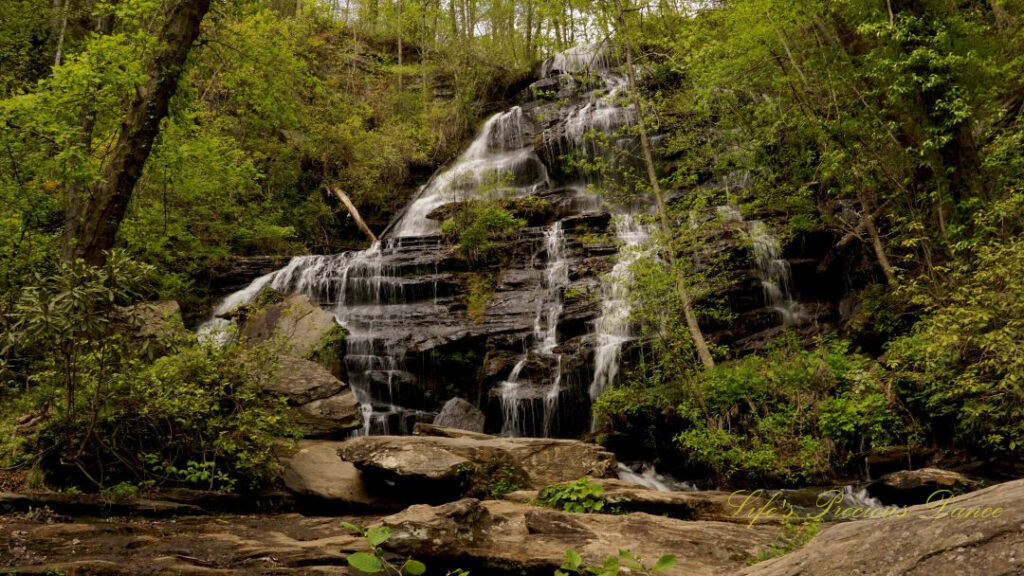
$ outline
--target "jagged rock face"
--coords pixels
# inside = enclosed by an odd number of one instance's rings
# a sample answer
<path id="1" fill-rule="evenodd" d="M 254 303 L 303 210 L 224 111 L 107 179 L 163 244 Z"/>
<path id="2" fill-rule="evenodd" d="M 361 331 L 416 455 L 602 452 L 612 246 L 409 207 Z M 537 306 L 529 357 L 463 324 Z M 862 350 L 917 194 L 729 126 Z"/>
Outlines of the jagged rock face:
<path id="1" fill-rule="evenodd" d="M 799 550 L 741 571 L 739 576 L 829 576 L 837 574 L 931 576 L 977 575 L 985 576 L 1022 574 L 1024 543 L 1024 508 L 1020 504 L 1024 496 L 1024 479 L 995 486 L 948 500 L 942 509 L 932 504 L 909 507 L 902 516 L 860 520 L 832 525 Z"/>
<path id="2" fill-rule="evenodd" d="M 306 437 L 327 437 L 340 435 L 347 431 L 363 427 L 363 417 L 358 400 L 352 390 L 316 362 L 281 355 L 278 359 L 280 364 L 274 377 L 264 386 L 265 390 L 285 397 L 293 408 L 296 423 Z"/>
<path id="3" fill-rule="evenodd" d="M 662 555 L 671 553 L 677 556 L 677 564 L 663 574 L 694 576 L 719 576 L 739 569 L 777 536 L 779 528 L 770 526 L 749 527 L 733 523 L 679 520 L 640 513 L 622 515 L 574 514 L 508 501 L 466 499 L 436 507 L 417 505 L 381 521 L 391 530 L 391 537 L 385 546 L 396 553 L 422 559 L 430 566 L 457 566 L 481 574 L 551 574 L 563 563 L 567 549 L 579 552 L 587 566 L 598 566 L 617 550 L 629 550 L 651 565 Z"/>

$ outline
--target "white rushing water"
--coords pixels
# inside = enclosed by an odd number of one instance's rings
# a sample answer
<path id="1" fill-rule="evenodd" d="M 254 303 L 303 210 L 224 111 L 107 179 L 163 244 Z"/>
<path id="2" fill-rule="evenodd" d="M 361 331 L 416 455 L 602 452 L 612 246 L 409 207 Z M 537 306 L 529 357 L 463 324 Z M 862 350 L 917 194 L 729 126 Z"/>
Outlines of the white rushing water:
<path id="1" fill-rule="evenodd" d="M 593 377 L 589 390 L 590 398 L 595 401 L 615 380 L 618 374 L 622 346 L 634 337 L 629 317 L 631 310 L 630 295 L 632 279 L 632 266 L 647 253 L 645 249 L 650 237 L 649 228 L 641 223 L 636 216 L 626 215 L 618 218 L 614 225 L 620 245 L 618 261 L 602 281 L 602 312 L 596 324 L 597 346 L 595 353 Z"/>
<path id="2" fill-rule="evenodd" d="M 561 355 L 556 353 L 558 321 L 563 310 L 563 291 L 569 283 L 569 275 L 565 236 L 561 222 L 556 222 L 546 230 L 543 253 L 547 256 L 542 285 L 543 296 L 539 301 L 534 323 L 533 343 L 514 367 L 509 376 L 499 387 L 499 396 L 504 420 L 502 428 L 502 434 L 513 436 L 529 435 L 537 430 L 538 420 L 543 435 L 549 435 L 556 417 L 558 398 L 561 391 Z M 539 386 L 522 378 L 522 372 L 532 355 L 551 362 L 554 366 L 542 398 L 537 396 Z M 541 414 L 537 413 L 539 399 Z"/>
<path id="3" fill-rule="evenodd" d="M 650 464 L 643 464 L 639 473 L 624 463 L 619 463 L 617 473 L 619 479 L 624 481 L 643 486 L 650 489 L 666 492 L 679 491 L 695 491 L 699 489 L 696 486 L 690 483 L 677 480 L 671 476 L 658 473 L 654 466 Z"/>
<path id="4" fill-rule="evenodd" d="M 396 405 L 396 390 L 409 382 L 399 342 L 407 336 L 402 323 L 428 322 L 431 317 L 451 315 L 448 308 L 438 303 L 435 284 L 433 301 L 424 296 L 423 282 L 412 282 L 386 262 L 402 261 L 403 250 L 421 255 L 441 246 L 440 222 L 430 215 L 449 202 L 479 198 L 524 197 L 553 188 L 546 164 L 534 150 L 539 143 L 544 155 L 561 163 L 562 154 L 612 156 L 607 149 L 600 150 L 588 135 L 596 132 L 613 137 L 622 128 L 635 123 L 631 109 L 621 104 L 626 78 L 612 70 L 605 46 L 597 44 L 571 49 L 545 63 L 543 75 L 578 90 L 570 103 L 551 106 L 541 134 L 525 119 L 523 108 L 516 106 L 488 118 L 474 139 L 455 161 L 424 185 L 379 240 L 365 250 L 333 255 L 293 257 L 285 267 L 255 279 L 247 287 L 224 298 L 200 331 L 210 338 L 227 338 L 228 317 L 238 306 L 252 302 L 264 289 L 308 295 L 348 330 L 344 360 L 347 376 L 365 415 L 365 433 L 399 432 L 412 411 Z M 563 292 L 570 282 L 565 232 L 560 221 L 547 228 L 539 255 L 545 257 L 539 302 L 532 332 L 521 359 L 498 389 L 504 420 L 502 431 L 509 435 L 548 434 L 557 429 L 558 403 L 563 391 L 563 359 L 558 352 L 558 324 L 563 311 Z M 629 338 L 627 296 L 620 287 L 604 287 L 605 302 L 597 327 L 599 342 L 595 384 L 601 390 L 615 379 L 620 345 Z M 599 200 L 585 191 L 585 175 L 571 171 L 561 181 L 573 211 L 596 209 Z M 619 278 L 628 273 L 629 247 L 642 243 L 644 232 L 629 217 L 615 227 L 627 251 L 609 277 Z"/>
<path id="5" fill-rule="evenodd" d="M 792 279 L 789 262 L 782 257 L 781 243 L 764 222 L 757 220 L 746 222 L 735 205 L 718 206 L 718 213 L 723 220 L 745 224 L 745 234 L 751 243 L 756 271 L 762 286 L 766 305 L 777 313 L 783 325 L 788 326 L 798 323 L 802 314 L 801 305 L 793 298 L 791 289 Z"/>
<path id="6" fill-rule="evenodd" d="M 505 112 L 493 115 L 485 124 L 479 134 L 453 165 L 428 183 L 406 209 L 391 231 L 391 236 L 398 238 L 436 234 L 440 228 L 438 221 L 428 218 L 430 213 L 449 202 L 478 197 L 485 191 L 500 196 L 527 196 L 548 185 L 547 168 L 531 148 L 525 145 L 523 137 L 521 108 L 517 106 Z"/>

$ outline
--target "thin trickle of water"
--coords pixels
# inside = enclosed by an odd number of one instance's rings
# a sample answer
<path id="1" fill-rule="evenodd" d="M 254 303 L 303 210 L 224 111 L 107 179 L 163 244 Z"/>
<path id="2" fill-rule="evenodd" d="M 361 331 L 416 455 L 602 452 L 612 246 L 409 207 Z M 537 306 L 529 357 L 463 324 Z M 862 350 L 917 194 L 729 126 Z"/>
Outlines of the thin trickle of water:
<path id="1" fill-rule="evenodd" d="M 638 218 L 632 215 L 625 215 L 618 218 L 615 223 L 616 233 L 621 246 L 617 263 L 605 277 L 602 284 L 602 312 L 596 324 L 597 344 L 594 363 L 594 374 L 589 390 L 591 399 L 596 400 L 615 380 L 618 374 L 622 346 L 634 337 L 629 319 L 631 309 L 630 296 L 633 264 L 647 253 L 644 249 L 650 237 L 649 228 L 639 222 Z"/>
<path id="2" fill-rule="evenodd" d="M 569 281 L 565 234 L 561 222 L 556 222 L 545 233 L 544 252 L 547 258 L 543 279 L 544 296 L 539 302 L 535 318 L 533 345 L 515 366 L 507 379 L 499 387 L 499 397 L 504 417 L 502 433 L 511 436 L 529 435 L 534 432 L 538 423 L 536 411 L 536 389 L 531 383 L 522 380 L 521 374 L 531 354 L 554 363 L 551 382 L 544 393 L 541 405 L 540 425 L 543 435 L 549 435 L 556 423 L 558 398 L 561 391 L 561 355 L 556 353 L 558 321 L 563 310 L 563 292 Z"/>
<path id="3" fill-rule="evenodd" d="M 800 305 L 792 296 L 791 288 L 792 278 L 789 262 L 782 257 L 781 243 L 764 222 L 756 220 L 747 223 L 745 234 L 751 242 L 757 275 L 762 285 L 766 305 L 778 314 L 784 326 L 789 326 L 799 322 L 802 312 Z M 737 206 L 727 205 L 717 207 L 719 216 L 726 221 L 741 223 L 745 222 Z"/>

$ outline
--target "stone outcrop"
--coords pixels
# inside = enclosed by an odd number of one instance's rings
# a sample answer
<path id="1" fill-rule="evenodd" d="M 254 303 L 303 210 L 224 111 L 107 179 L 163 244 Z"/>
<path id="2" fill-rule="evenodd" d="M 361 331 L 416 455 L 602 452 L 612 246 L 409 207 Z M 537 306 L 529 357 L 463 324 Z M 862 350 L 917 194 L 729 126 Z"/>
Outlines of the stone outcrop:
<path id="1" fill-rule="evenodd" d="M 930 504 L 906 508 L 904 516 L 861 520 L 837 524 L 826 529 L 800 550 L 740 571 L 740 576 L 831 576 L 839 574 L 856 574 L 860 576 L 981 576 L 1018 575 L 1024 572 L 1024 480 L 1016 480 L 957 497 L 937 506 Z"/>
<path id="2" fill-rule="evenodd" d="M 739 509 L 756 509 L 765 503 L 764 499 L 756 498 L 746 502 L 744 496 L 733 496 L 731 492 L 717 491 L 678 491 L 668 492 L 651 489 L 635 484 L 616 479 L 604 478 L 592 478 L 590 482 L 601 486 L 604 490 L 602 497 L 610 506 L 624 512 L 643 512 L 684 520 L 708 520 L 749 524 L 752 520 Z M 540 491 L 521 490 L 506 494 L 503 499 L 524 503 L 536 502 Z M 755 519 L 755 523 L 774 523 L 779 521 L 779 516 L 762 516 Z"/>
<path id="3" fill-rule="evenodd" d="M 613 475 L 616 468 L 615 457 L 596 445 L 572 440 L 492 437 L 478 438 L 430 436 L 373 436 L 354 438 L 344 443 L 338 452 L 341 458 L 352 463 L 363 472 L 367 481 L 382 482 L 395 486 L 397 492 L 407 495 L 415 494 L 418 502 L 432 502 L 449 501 L 465 494 L 486 493 L 489 485 L 502 480 L 537 489 L 554 483 L 570 481 L 586 476 L 604 477 Z"/>
<path id="4" fill-rule="evenodd" d="M 622 549 L 640 555 L 646 563 L 652 564 L 663 554 L 677 555 L 677 564 L 665 574 L 693 576 L 719 576 L 737 570 L 777 537 L 779 528 L 766 526 L 747 527 L 730 523 L 699 521 L 690 522 L 640 513 L 622 515 L 574 514 L 508 501 L 464 499 L 437 507 L 417 505 L 381 521 L 392 533 L 385 547 L 401 555 L 411 555 L 441 569 L 458 566 L 479 574 L 551 574 L 563 561 L 567 550 L 576 550 L 588 565 L 596 566 Z"/>
<path id="5" fill-rule="evenodd" d="M 463 399 L 456 397 L 447 401 L 432 423 L 437 426 L 479 432 L 484 432 L 485 415 L 479 408 Z"/>
<path id="6" fill-rule="evenodd" d="M 939 491 L 947 491 L 953 494 L 959 494 L 969 491 L 977 486 L 976 482 L 959 473 L 935 468 L 924 468 L 916 470 L 907 470 L 890 473 L 883 476 L 867 486 L 868 493 L 886 504 L 905 505 L 921 504 L 927 502 L 930 496 Z"/>
<path id="7" fill-rule="evenodd" d="M 269 391 L 284 396 L 293 408 L 293 414 L 300 429 L 306 437 L 332 436 L 363 426 L 363 419 L 359 404 L 353 391 L 316 362 L 281 355 L 279 360 L 281 364 L 274 378 L 264 388 Z"/>
<path id="8" fill-rule="evenodd" d="M 239 333 L 251 345 L 267 343 L 276 353 L 297 358 L 315 360 L 340 379 L 343 375 L 340 360 L 344 350 L 345 331 L 337 323 L 334 316 L 312 302 L 308 295 L 293 294 L 278 302 L 257 310 L 246 318 Z"/>
<path id="9" fill-rule="evenodd" d="M 366 549 L 365 540 L 341 529 L 337 518 L 308 517 L 294 514 L 204 517 L 180 517 L 172 519 L 108 518 L 101 521 L 74 520 L 38 510 L 32 515 L 0 516 L 0 573 L 24 575 L 65 574 L 117 576 L 150 576 L 156 574 L 184 576 L 268 576 L 324 574 L 357 574 L 344 567 L 346 554 Z"/>
<path id="10" fill-rule="evenodd" d="M 337 441 L 305 440 L 299 442 L 294 452 L 282 458 L 283 469 L 282 480 L 285 486 L 297 496 L 319 507 L 325 506 L 330 509 L 345 511 L 367 509 L 380 509 L 397 510 L 401 506 L 395 501 L 374 493 L 354 465 L 338 458 L 338 451 L 342 443 Z"/>

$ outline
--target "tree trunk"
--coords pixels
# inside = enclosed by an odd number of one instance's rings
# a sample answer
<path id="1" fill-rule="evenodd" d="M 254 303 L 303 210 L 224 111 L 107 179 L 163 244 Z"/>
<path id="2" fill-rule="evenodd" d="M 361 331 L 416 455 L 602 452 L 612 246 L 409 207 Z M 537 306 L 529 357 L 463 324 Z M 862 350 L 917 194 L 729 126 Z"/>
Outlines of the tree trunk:
<path id="1" fill-rule="evenodd" d="M 333 185 L 328 185 L 328 187 L 342 203 L 346 208 L 362 232 L 367 235 L 368 239 L 372 242 L 376 242 L 377 238 L 362 218 L 359 212 L 348 196 L 339 188 Z"/>
<path id="2" fill-rule="evenodd" d="M 96 187 L 84 206 L 73 253 L 95 266 L 105 261 L 105 252 L 113 246 L 117 232 L 125 214 L 134 189 L 159 131 L 161 121 L 167 116 L 169 103 L 175 92 L 189 52 L 200 32 L 201 23 L 210 7 L 210 0 L 180 0 L 168 10 L 159 40 L 159 46 L 149 66 L 147 80 L 136 89 L 136 95 L 127 112 L 116 144 L 104 169 L 104 180 Z"/>
<path id="3" fill-rule="evenodd" d="M 640 136 L 642 150 L 649 180 L 656 200 L 662 234 L 668 246 L 666 251 L 680 301 L 683 307 L 685 320 L 699 358 L 705 368 L 713 368 L 715 364 L 694 312 L 690 293 L 685 281 L 679 273 L 677 266 L 677 258 L 672 241 L 673 236 L 656 172 L 650 143 L 643 120 L 641 104 L 637 89 L 631 47 L 625 25 L 623 10 L 618 6 L 619 33 L 622 39 L 626 58 L 626 65 L 630 94 Z"/>

